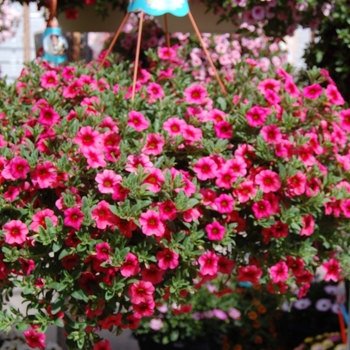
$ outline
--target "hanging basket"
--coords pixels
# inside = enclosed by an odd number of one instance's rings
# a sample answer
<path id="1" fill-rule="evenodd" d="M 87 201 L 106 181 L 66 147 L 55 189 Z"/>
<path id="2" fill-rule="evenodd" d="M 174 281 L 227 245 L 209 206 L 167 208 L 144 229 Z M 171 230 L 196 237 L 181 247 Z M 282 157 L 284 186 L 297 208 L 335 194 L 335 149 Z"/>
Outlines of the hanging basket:
<path id="1" fill-rule="evenodd" d="M 119 9 L 113 9 L 110 6 L 109 15 L 105 19 L 101 19 L 96 12 L 94 6 L 85 6 L 78 10 L 78 18 L 74 20 L 67 19 L 64 13 L 59 14 L 58 19 L 61 27 L 64 32 L 115 32 L 118 28 L 124 17 L 125 13 Z M 218 24 L 220 17 L 211 11 L 207 12 L 206 5 L 196 0 L 189 0 L 191 12 L 201 32 L 216 33 L 228 33 L 236 31 L 235 25 L 230 22 L 222 22 Z M 178 17 L 168 14 L 168 26 L 170 32 L 194 32 L 194 31 L 188 16 Z M 162 16 L 157 18 L 165 31 L 164 17 Z"/>

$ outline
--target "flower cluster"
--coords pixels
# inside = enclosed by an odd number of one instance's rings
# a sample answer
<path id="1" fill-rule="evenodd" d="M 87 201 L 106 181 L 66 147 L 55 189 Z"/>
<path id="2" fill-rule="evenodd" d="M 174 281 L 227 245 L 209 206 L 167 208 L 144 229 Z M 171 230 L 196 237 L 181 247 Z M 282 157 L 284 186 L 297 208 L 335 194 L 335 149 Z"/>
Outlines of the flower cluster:
<path id="1" fill-rule="evenodd" d="M 132 66 L 127 63 L 112 66 L 108 60 L 104 69 L 97 72 L 95 63 L 85 66 L 52 67 L 45 63 L 30 64 L 12 86 L 1 82 L 0 145 L 0 258 L 1 296 L 11 293 L 13 287 L 21 287 L 28 309 L 27 316 L 16 310 L 0 312 L 0 329 L 7 329 L 15 323 L 22 329 L 29 325 L 30 339 L 37 339 L 37 346 L 43 350 L 42 334 L 51 323 L 65 328 L 70 349 L 83 348 L 108 349 L 109 345 L 94 333 L 99 329 L 120 331 L 125 328 L 136 328 L 141 319 L 155 314 L 158 301 L 181 305 L 187 292 L 219 276 L 253 284 L 265 284 L 271 293 L 293 295 L 297 287 L 301 299 L 307 291 L 317 266 L 323 266 L 326 280 L 337 280 L 341 275 L 340 260 L 347 260 L 350 208 L 349 153 L 350 112 L 334 84 L 317 70 L 310 72 L 310 84 L 302 87 L 296 85 L 290 71 L 280 68 L 265 71 L 251 59 L 237 63 L 235 72 L 226 78 L 227 97 L 218 93 L 216 81 L 197 83 L 185 61 L 173 46 L 150 53 L 153 60 L 148 69 L 141 69 L 136 88 L 136 100 L 131 102 Z"/>
<path id="2" fill-rule="evenodd" d="M 314 337 L 310 337 L 306 338 L 302 344 L 294 349 L 295 350 L 331 350 L 345 350 L 347 347 L 347 345 L 342 343 L 341 335 L 337 332 L 330 333 L 326 333 L 318 335 Z"/>
<path id="3" fill-rule="evenodd" d="M 1 43 L 6 40 L 11 38 L 15 35 L 16 29 L 19 23 L 20 18 L 20 14 L 14 9 L 10 6 L 10 2 L 7 0 L 1 2 L 0 7 L 0 43 Z"/>

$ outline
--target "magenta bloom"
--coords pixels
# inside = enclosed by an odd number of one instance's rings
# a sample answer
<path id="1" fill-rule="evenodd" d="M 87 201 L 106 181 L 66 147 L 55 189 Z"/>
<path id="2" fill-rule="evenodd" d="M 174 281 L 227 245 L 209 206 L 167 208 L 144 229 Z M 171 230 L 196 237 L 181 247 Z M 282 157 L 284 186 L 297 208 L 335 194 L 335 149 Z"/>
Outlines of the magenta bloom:
<path id="1" fill-rule="evenodd" d="M 149 174 L 145 180 L 144 180 L 143 184 L 146 184 L 149 191 L 156 193 L 160 191 L 162 187 L 161 186 L 165 183 L 165 179 L 163 174 L 161 170 L 157 168 L 154 168 L 150 170 Z"/>
<path id="2" fill-rule="evenodd" d="M 100 167 L 105 167 L 107 164 L 105 160 L 105 156 L 102 150 L 101 149 L 93 148 L 85 148 L 82 152 L 82 153 L 86 158 L 88 164 L 91 168 L 96 169 Z"/>
<path id="3" fill-rule="evenodd" d="M 137 304 L 133 304 L 134 316 L 135 318 L 140 319 L 144 317 L 148 317 L 153 315 L 154 314 L 155 302 L 152 300 L 148 300 Z"/>
<path id="4" fill-rule="evenodd" d="M 198 84 L 189 87 L 184 90 L 185 101 L 188 103 L 193 104 L 202 104 L 204 103 L 207 96 L 207 90 L 202 86 Z"/>
<path id="5" fill-rule="evenodd" d="M 308 214 L 308 215 L 302 217 L 302 220 L 303 226 L 300 232 L 300 234 L 301 236 L 306 235 L 304 236 L 309 236 L 314 232 L 315 222 L 313 217 L 312 214 Z"/>
<path id="6" fill-rule="evenodd" d="M 311 99 L 316 99 L 321 95 L 323 90 L 320 84 L 314 84 L 304 88 L 303 92 L 303 96 L 306 98 Z"/>
<path id="7" fill-rule="evenodd" d="M 220 169 L 217 174 L 217 178 L 215 182 L 218 187 L 227 189 L 231 189 L 232 185 L 232 183 L 238 179 L 238 175 L 233 172 L 230 168 L 224 167 Z"/>
<path id="8" fill-rule="evenodd" d="M 241 282 L 249 282 L 253 284 L 258 284 L 259 282 L 260 277 L 262 276 L 262 269 L 254 265 L 249 265 L 245 267 L 239 267 L 238 270 L 238 280 Z"/>
<path id="9" fill-rule="evenodd" d="M 148 268 L 145 268 L 141 270 L 141 275 L 143 279 L 143 280 L 151 282 L 153 284 L 157 284 L 163 281 L 163 278 L 165 271 L 161 269 L 157 266 L 154 264 L 150 264 Z"/>
<path id="10" fill-rule="evenodd" d="M 196 142 L 200 142 L 202 139 L 202 130 L 199 128 L 197 128 L 192 125 L 187 125 L 186 123 L 186 125 L 182 127 L 182 135 L 184 139 L 185 139 L 187 144 L 192 145 Z"/>
<path id="11" fill-rule="evenodd" d="M 164 97 L 164 93 L 162 88 L 159 84 L 155 83 L 151 83 L 147 86 L 146 91 L 148 92 L 150 99 L 160 99 Z"/>
<path id="12" fill-rule="evenodd" d="M 25 159 L 20 157 L 15 157 L 9 161 L 5 166 L 1 173 L 2 177 L 9 180 L 26 179 L 27 175 L 30 170 L 29 162 Z"/>
<path id="13" fill-rule="evenodd" d="M 269 124 L 271 125 L 264 126 L 261 130 L 260 132 L 263 137 L 264 141 L 268 143 L 269 144 L 275 144 L 281 141 L 282 139 L 282 135 L 280 129 L 274 124 Z"/>
<path id="14" fill-rule="evenodd" d="M 92 217 L 96 222 L 96 227 L 99 229 L 104 229 L 108 226 L 111 225 L 112 218 L 112 214 L 109 208 L 111 204 L 103 200 L 98 203 L 97 207 L 92 210 L 91 213 Z"/>
<path id="15" fill-rule="evenodd" d="M 343 105 L 345 101 L 335 85 L 333 84 L 329 84 L 325 90 L 325 93 L 330 103 L 336 105 Z"/>
<path id="16" fill-rule="evenodd" d="M 232 126 L 229 122 L 225 121 L 220 121 L 222 122 L 219 122 L 214 125 L 214 129 L 218 138 L 225 139 L 231 139 L 233 135 Z"/>
<path id="17" fill-rule="evenodd" d="M 324 280 L 327 281 L 328 281 L 332 280 L 336 282 L 339 280 L 341 272 L 341 268 L 339 263 L 335 258 L 331 258 L 328 262 L 323 263 L 321 266 L 325 271 L 325 275 Z"/>
<path id="18" fill-rule="evenodd" d="M 238 187 L 234 189 L 233 193 L 238 199 L 239 203 L 244 203 L 248 201 L 253 198 L 256 194 L 257 193 L 257 189 L 252 181 L 247 181 L 240 183 Z"/>
<path id="19" fill-rule="evenodd" d="M 261 126 L 265 123 L 267 116 L 269 116 L 270 115 L 272 111 L 268 108 L 263 107 L 259 106 L 253 106 L 246 114 L 246 118 L 249 125 L 253 127 Z"/>
<path id="20" fill-rule="evenodd" d="M 84 151 L 93 148 L 99 148 L 99 146 L 101 142 L 101 136 L 100 134 L 97 130 L 93 130 L 91 126 L 85 126 L 87 127 L 82 127 L 77 133 L 73 141 L 75 143 L 79 145 L 81 150 Z"/>
<path id="21" fill-rule="evenodd" d="M 59 78 L 56 72 L 57 71 L 47 71 L 41 76 L 40 81 L 42 87 L 45 88 L 54 88 L 58 86 Z"/>
<path id="22" fill-rule="evenodd" d="M 208 179 L 212 179 L 216 177 L 217 166 L 216 162 L 209 157 L 203 157 L 194 165 L 193 169 L 196 174 L 198 179 L 204 181 Z"/>
<path id="23" fill-rule="evenodd" d="M 306 187 L 306 183 L 307 179 L 306 175 L 299 171 L 297 174 L 287 179 L 288 187 L 287 191 L 290 196 L 302 195 L 305 191 Z"/>
<path id="24" fill-rule="evenodd" d="M 161 134 L 148 134 L 147 137 L 146 141 L 146 145 L 142 148 L 142 152 L 145 154 L 150 155 L 158 155 L 162 152 L 165 142 Z"/>
<path id="25" fill-rule="evenodd" d="M 348 199 L 344 201 L 341 205 L 342 213 L 346 218 L 350 218 L 350 199 Z"/>
<path id="26" fill-rule="evenodd" d="M 170 60 L 170 61 L 175 59 L 176 57 L 176 50 L 170 47 L 171 48 L 165 47 L 162 47 L 158 48 L 158 55 L 161 60 Z"/>
<path id="27" fill-rule="evenodd" d="M 209 252 L 205 253 L 199 257 L 198 261 L 201 267 L 199 272 L 203 275 L 211 275 L 211 276 L 215 275 L 218 271 L 218 260 L 219 260 L 217 256 L 214 252 Z"/>
<path id="28" fill-rule="evenodd" d="M 184 120 L 174 117 L 170 118 L 163 124 L 163 129 L 167 131 L 170 136 L 174 137 L 181 134 L 182 127 L 183 128 L 186 124 L 186 122 Z"/>
<path id="29" fill-rule="evenodd" d="M 40 164 L 38 164 L 34 171 L 33 171 L 31 176 L 32 178 L 32 182 L 38 185 L 40 189 L 41 188 L 48 188 L 52 186 L 53 186 L 57 179 L 57 170 L 55 166 L 49 161 L 45 161 L 44 163 Z"/>
<path id="30" fill-rule="evenodd" d="M 138 259 L 136 255 L 130 252 L 126 255 L 125 261 L 120 268 L 120 272 L 122 276 L 127 277 L 133 276 L 139 273 L 140 270 L 139 263 Z"/>
<path id="31" fill-rule="evenodd" d="M 178 260 L 180 255 L 176 253 L 167 248 L 166 248 L 161 251 L 158 252 L 156 256 L 158 263 L 159 268 L 163 270 L 170 269 L 174 269 L 178 266 L 179 262 Z"/>
<path id="32" fill-rule="evenodd" d="M 110 246 L 107 242 L 97 243 L 95 248 L 96 250 L 96 259 L 100 260 L 101 261 L 105 261 L 110 259 L 110 252 L 112 252 L 112 250 Z"/>
<path id="33" fill-rule="evenodd" d="M 212 223 L 207 225 L 205 229 L 207 233 L 209 241 L 210 240 L 220 240 L 224 237 L 225 233 L 225 227 L 216 221 L 215 221 Z"/>
<path id="34" fill-rule="evenodd" d="M 233 209 L 234 205 L 234 199 L 230 196 L 226 194 L 222 194 L 214 200 L 213 207 L 216 210 L 220 213 L 223 214 L 231 213 Z"/>
<path id="35" fill-rule="evenodd" d="M 30 224 L 30 228 L 35 232 L 39 232 L 39 226 L 41 226 L 45 229 L 46 229 L 46 225 L 45 218 L 48 217 L 52 222 L 53 226 L 57 226 L 58 220 L 57 216 L 55 216 L 53 211 L 49 209 L 45 209 L 39 211 L 34 214 L 32 218 L 33 222 Z"/>
<path id="36" fill-rule="evenodd" d="M 177 214 L 177 210 L 175 205 L 172 201 L 168 200 L 167 201 L 160 203 L 158 203 L 158 206 L 160 214 L 160 219 L 164 221 L 167 220 L 173 220 L 175 219 Z"/>
<path id="37" fill-rule="evenodd" d="M 31 328 L 27 331 L 23 332 L 24 336 L 25 336 L 27 345 L 32 348 L 38 348 L 43 350 L 47 347 L 46 346 L 45 342 L 46 336 L 44 333 L 38 332 L 32 328 Z"/>
<path id="38" fill-rule="evenodd" d="M 64 220 L 64 224 L 67 226 L 72 227 L 76 230 L 79 230 L 82 224 L 84 218 L 84 214 L 83 213 L 79 208 L 75 207 L 73 208 L 69 208 L 64 211 L 64 216 L 65 216 Z"/>
<path id="39" fill-rule="evenodd" d="M 57 122 L 60 118 L 59 114 L 57 112 L 56 113 L 52 107 L 45 107 L 41 108 L 38 120 L 38 124 L 39 123 L 46 126 L 50 126 L 56 124 Z"/>
<path id="40" fill-rule="evenodd" d="M 153 210 L 146 210 L 148 211 L 142 214 L 141 215 L 139 221 L 142 227 L 142 231 L 145 235 L 150 236 L 154 234 L 156 236 L 161 236 L 164 234 L 165 230 L 164 224 L 161 222 L 160 218 L 159 213 Z"/>
<path id="41" fill-rule="evenodd" d="M 288 272 L 288 268 L 287 264 L 283 261 L 281 261 L 276 264 L 269 269 L 270 276 L 272 279 L 273 283 L 275 283 L 282 282 L 287 280 L 289 275 Z"/>
<path id="42" fill-rule="evenodd" d="M 138 166 L 140 166 L 146 170 L 150 169 L 149 170 L 153 167 L 153 163 L 151 162 L 149 157 L 146 155 L 140 154 L 142 155 L 129 155 L 127 159 L 129 160 L 126 164 L 125 169 L 126 171 L 136 173 L 138 169 Z"/>
<path id="43" fill-rule="evenodd" d="M 105 169 L 102 173 L 98 173 L 95 178 L 95 180 L 98 184 L 98 188 L 101 193 L 113 193 L 114 191 L 114 187 L 117 183 L 121 182 L 122 178 L 121 176 L 116 174 L 113 170 L 107 170 Z"/>
<path id="44" fill-rule="evenodd" d="M 340 112 L 340 124 L 341 128 L 349 133 L 350 133 L 350 108 L 345 110 L 344 110 Z"/>
<path id="45" fill-rule="evenodd" d="M 278 92 L 280 89 L 280 81 L 279 81 L 275 79 L 269 78 L 260 82 L 257 87 L 260 92 L 264 95 L 265 95 L 267 91 L 271 91 Z"/>
<path id="46" fill-rule="evenodd" d="M 142 281 L 142 280 L 137 283 L 133 283 L 129 286 L 128 290 L 128 294 L 130 297 L 130 301 L 134 304 L 138 304 L 149 301 L 149 300 L 153 300 L 153 293 L 155 289 L 152 283 L 148 281 Z"/>
<path id="47" fill-rule="evenodd" d="M 270 216 L 272 213 L 272 208 L 270 202 L 266 200 L 261 200 L 257 202 L 256 202 L 252 205 L 252 209 L 255 217 L 258 219 L 266 218 Z"/>
<path id="48" fill-rule="evenodd" d="M 280 179 L 278 174 L 270 170 L 264 170 L 259 173 L 259 174 L 255 176 L 255 183 L 260 187 L 264 194 L 265 193 L 274 192 L 278 190 L 281 186 L 281 184 Z"/>
<path id="49" fill-rule="evenodd" d="M 27 226 L 22 221 L 18 220 L 13 220 L 3 225 L 4 241 L 7 243 L 11 245 L 16 244 L 20 244 L 25 243 L 28 232 L 29 232 Z"/>
<path id="50" fill-rule="evenodd" d="M 130 111 L 129 114 L 129 118 L 127 124 L 129 126 L 133 128 L 137 131 L 140 132 L 147 129 L 149 127 L 149 123 L 145 117 L 144 115 L 139 112 L 135 111 Z"/>

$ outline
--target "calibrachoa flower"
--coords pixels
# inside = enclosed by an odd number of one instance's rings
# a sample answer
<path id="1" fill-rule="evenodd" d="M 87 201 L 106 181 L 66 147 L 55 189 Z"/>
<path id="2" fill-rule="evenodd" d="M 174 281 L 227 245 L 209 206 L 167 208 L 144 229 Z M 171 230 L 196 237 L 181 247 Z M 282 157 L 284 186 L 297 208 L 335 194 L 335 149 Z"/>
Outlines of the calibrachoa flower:
<path id="1" fill-rule="evenodd" d="M 200 271 L 202 275 L 214 275 L 217 273 L 218 269 L 218 259 L 217 255 L 213 252 L 208 252 L 206 253 L 205 253 L 199 257 L 198 261 L 201 267 Z"/>
<path id="2" fill-rule="evenodd" d="M 4 241 L 9 244 L 13 245 L 14 244 L 20 244 L 24 243 L 27 237 L 28 231 L 29 233 L 27 226 L 22 221 L 18 220 L 12 220 L 4 225 L 3 227 L 4 237 Z"/>
<path id="3" fill-rule="evenodd" d="M 272 279 L 273 283 L 283 282 L 284 281 L 288 279 L 288 268 L 287 264 L 283 261 L 281 261 L 276 264 L 269 269 L 270 276 Z"/>
<path id="4" fill-rule="evenodd" d="M 165 230 L 164 224 L 161 222 L 159 213 L 153 210 L 149 210 L 144 213 L 141 214 L 139 221 L 142 226 L 142 231 L 145 235 L 150 236 L 154 234 L 156 236 L 161 236 L 164 234 Z"/>
<path id="5" fill-rule="evenodd" d="M 247 266 L 238 268 L 238 280 L 241 282 L 249 282 L 253 284 L 258 284 L 259 282 L 260 277 L 262 276 L 262 269 L 254 265 L 249 265 L 251 266 Z"/>
<path id="6" fill-rule="evenodd" d="M 32 219 L 33 221 L 30 226 L 31 229 L 36 232 L 39 232 L 39 226 L 42 226 L 45 230 L 46 228 L 46 218 L 50 219 L 54 227 L 55 226 L 56 226 L 58 222 L 58 218 L 57 217 L 52 210 L 48 209 L 44 209 L 44 210 L 39 211 L 34 214 Z"/>
<path id="7" fill-rule="evenodd" d="M 209 241 L 210 240 L 220 240 L 224 237 L 225 233 L 225 228 L 216 221 L 211 224 L 207 225 L 205 229 L 207 233 Z"/>
<path id="8" fill-rule="evenodd" d="M 135 111 L 131 111 L 130 113 L 129 111 L 129 118 L 127 124 L 128 125 L 136 130 L 136 131 L 140 132 L 147 129 L 149 127 L 149 123 L 145 117 L 139 112 Z"/>
<path id="9" fill-rule="evenodd" d="M 178 260 L 180 255 L 174 252 L 169 249 L 165 249 L 163 250 L 158 252 L 156 256 L 158 263 L 159 268 L 163 270 L 170 269 L 174 269 L 178 266 L 179 262 Z"/>
<path id="10" fill-rule="evenodd" d="M 84 214 L 79 208 L 75 207 L 74 208 L 70 208 L 65 210 L 64 213 L 64 224 L 67 226 L 74 228 L 75 230 L 79 230 L 82 224 L 84 218 Z"/>
<path id="11" fill-rule="evenodd" d="M 46 337 L 45 333 L 37 332 L 35 329 L 31 328 L 27 331 L 23 332 L 24 335 L 26 339 L 26 341 L 29 347 L 34 348 L 45 349 L 46 347 L 45 341 Z"/>
<path id="12" fill-rule="evenodd" d="M 324 280 L 327 281 L 332 281 L 330 280 L 337 282 L 339 279 L 341 274 L 341 270 L 339 262 L 334 258 L 331 258 L 330 260 L 326 262 L 321 265 L 324 271 L 325 271 L 325 275 Z"/>

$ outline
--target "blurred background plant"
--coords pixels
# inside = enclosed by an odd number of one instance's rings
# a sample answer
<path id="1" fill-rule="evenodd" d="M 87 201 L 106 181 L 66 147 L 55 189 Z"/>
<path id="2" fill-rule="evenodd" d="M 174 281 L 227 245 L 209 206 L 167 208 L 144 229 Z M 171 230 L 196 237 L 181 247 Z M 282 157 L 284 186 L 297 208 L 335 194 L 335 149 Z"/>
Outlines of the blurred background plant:
<path id="1" fill-rule="evenodd" d="M 15 35 L 20 19 L 20 13 L 10 6 L 10 2 L 6 0 L 0 0 L 0 43 L 4 42 L 6 40 L 11 38 Z"/>
<path id="2" fill-rule="evenodd" d="M 331 76 L 337 85 L 339 90 L 346 100 L 350 101 L 350 91 L 348 87 L 350 79 L 350 0 L 338 0 L 332 2 L 331 7 L 327 11 L 328 16 L 324 16 L 320 24 L 315 31 L 315 39 L 306 50 L 304 58 L 305 58 L 308 68 L 315 66 L 324 68 L 328 70 Z"/>

